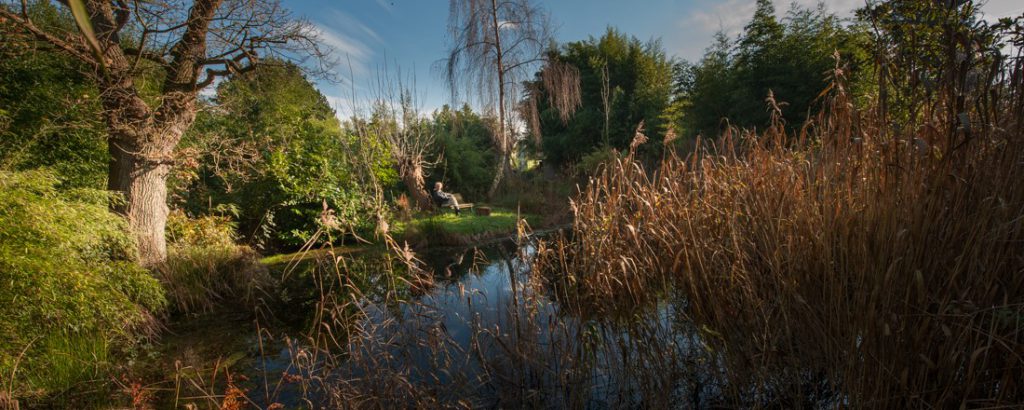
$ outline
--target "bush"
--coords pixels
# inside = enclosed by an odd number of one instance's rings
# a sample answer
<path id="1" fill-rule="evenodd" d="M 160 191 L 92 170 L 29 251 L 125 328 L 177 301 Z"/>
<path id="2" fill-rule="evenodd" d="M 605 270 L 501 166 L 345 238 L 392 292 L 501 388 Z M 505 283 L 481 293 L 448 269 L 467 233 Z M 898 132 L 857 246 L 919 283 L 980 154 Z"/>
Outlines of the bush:
<path id="1" fill-rule="evenodd" d="M 55 372 L 73 376 L 85 373 L 65 369 L 72 362 L 56 354 L 89 340 L 89 345 L 116 346 L 130 344 L 138 333 L 152 329 L 152 315 L 163 310 L 166 302 L 158 282 L 137 264 L 136 246 L 123 219 L 108 211 L 111 195 L 103 191 L 87 189 L 59 191 L 55 188 L 60 182 L 51 172 L 39 170 L 23 172 L 0 171 L 0 284 L 0 369 L 5 376 L 17 372 L 11 383 L 22 380 L 21 389 L 46 391 L 64 389 L 78 381 L 76 377 L 56 377 Z"/>
<path id="2" fill-rule="evenodd" d="M 495 166 L 496 160 L 491 141 L 488 120 L 475 113 L 467 105 L 457 110 L 446 106 L 433 114 L 434 130 L 436 137 L 436 148 L 443 159 L 432 172 L 432 179 L 445 182 L 446 187 L 462 194 L 467 198 L 485 198 L 496 172 Z"/>
<path id="3" fill-rule="evenodd" d="M 209 311 L 225 302 L 247 305 L 255 302 L 259 291 L 273 283 L 267 270 L 259 261 L 259 255 L 249 247 L 236 244 L 235 224 L 229 217 L 213 215 L 190 219 L 179 209 L 169 215 L 167 228 L 168 246 L 168 260 L 156 269 L 156 273 L 164 287 L 175 312 L 184 313 Z"/>
<path id="4" fill-rule="evenodd" d="M 579 174 L 588 176 L 593 175 L 598 171 L 600 167 L 605 166 L 623 157 L 615 148 L 600 147 L 584 155 L 576 166 L 576 170 Z"/>

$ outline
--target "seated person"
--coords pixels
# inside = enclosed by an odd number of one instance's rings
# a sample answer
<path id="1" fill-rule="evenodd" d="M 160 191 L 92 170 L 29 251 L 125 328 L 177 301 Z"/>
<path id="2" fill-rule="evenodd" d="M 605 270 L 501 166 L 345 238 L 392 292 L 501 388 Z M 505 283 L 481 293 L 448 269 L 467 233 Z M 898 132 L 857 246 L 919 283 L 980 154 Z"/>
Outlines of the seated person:
<path id="1" fill-rule="evenodd" d="M 460 215 L 460 210 L 458 207 L 458 202 L 453 195 L 442 191 L 443 185 L 441 182 L 436 182 L 431 193 L 431 197 L 435 204 L 440 207 L 449 207 L 454 209 L 457 216 Z"/>

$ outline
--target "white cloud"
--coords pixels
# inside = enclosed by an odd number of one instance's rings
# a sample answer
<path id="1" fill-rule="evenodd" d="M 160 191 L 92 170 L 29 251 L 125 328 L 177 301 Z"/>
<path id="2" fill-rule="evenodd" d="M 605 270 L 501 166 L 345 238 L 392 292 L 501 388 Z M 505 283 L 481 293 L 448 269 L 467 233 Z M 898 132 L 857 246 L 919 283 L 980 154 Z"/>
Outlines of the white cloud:
<path id="1" fill-rule="evenodd" d="M 714 33 L 721 30 L 731 37 L 740 33 L 743 27 L 753 14 L 756 9 L 756 3 L 749 0 L 728 0 L 707 11 L 701 10 L 683 19 L 679 24 L 681 28 L 695 30 L 705 33 Z"/>
<path id="2" fill-rule="evenodd" d="M 1009 17 L 1020 16 L 1024 11 L 1024 5 L 1018 0 L 989 0 L 982 6 L 982 10 L 985 14 L 986 20 L 993 21 L 1003 17 Z"/>
<path id="3" fill-rule="evenodd" d="M 314 34 L 326 45 L 332 48 L 341 59 L 343 63 L 351 63 L 353 74 L 367 74 L 369 61 L 372 57 L 373 53 L 371 49 L 363 42 L 355 37 L 340 33 L 329 28 L 322 24 L 314 24 Z"/>
<path id="4" fill-rule="evenodd" d="M 331 22 L 333 27 L 343 27 L 347 28 L 349 33 L 353 31 L 358 32 L 358 35 L 367 37 L 377 43 L 383 44 L 383 40 L 377 32 L 358 19 L 349 14 L 337 9 L 333 9 L 331 13 L 332 20 Z"/>

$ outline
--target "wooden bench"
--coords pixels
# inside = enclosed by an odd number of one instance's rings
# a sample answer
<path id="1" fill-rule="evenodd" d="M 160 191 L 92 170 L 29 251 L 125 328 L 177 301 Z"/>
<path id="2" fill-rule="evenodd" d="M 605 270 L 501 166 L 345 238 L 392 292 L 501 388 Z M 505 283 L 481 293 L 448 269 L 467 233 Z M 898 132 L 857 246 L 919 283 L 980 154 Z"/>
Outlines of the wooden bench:
<path id="1" fill-rule="evenodd" d="M 458 204 L 458 209 L 460 210 L 467 209 L 471 209 L 475 206 L 474 205 L 473 203 L 464 203 L 463 201 L 463 197 L 458 193 L 454 193 L 452 194 Z"/>

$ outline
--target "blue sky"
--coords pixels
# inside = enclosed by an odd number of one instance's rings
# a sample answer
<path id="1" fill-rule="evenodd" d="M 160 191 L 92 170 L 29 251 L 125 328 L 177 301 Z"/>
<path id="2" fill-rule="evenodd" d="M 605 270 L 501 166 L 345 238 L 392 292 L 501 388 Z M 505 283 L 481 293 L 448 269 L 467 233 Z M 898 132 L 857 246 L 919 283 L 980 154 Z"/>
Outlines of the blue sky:
<path id="1" fill-rule="evenodd" d="M 375 77 L 377 70 L 386 63 L 392 71 L 398 66 L 405 74 L 414 73 L 419 97 L 424 110 L 428 112 L 450 101 L 450 95 L 434 65 L 446 55 L 448 0 L 283 0 L 284 5 L 316 26 L 323 40 L 335 50 L 342 63 L 334 69 L 340 77 L 354 79 L 356 99 L 366 99 L 366 88 Z M 755 0 L 548 0 L 539 2 L 549 13 L 555 29 L 556 39 L 561 42 L 579 40 L 602 34 L 607 26 L 613 26 L 642 40 L 659 39 L 670 56 L 692 60 L 698 59 L 711 41 L 713 34 L 721 28 L 731 35 L 737 35 L 754 12 Z M 320 81 L 318 86 L 342 117 L 350 113 L 352 88 L 349 84 Z M 990 19 L 1024 13 L 1024 4 L 1018 0 L 990 0 L 982 7 Z M 863 4 L 863 0 L 826 0 L 826 8 L 847 17 L 853 9 Z M 781 14 L 789 7 L 790 1 L 775 0 L 777 11 Z M 818 0 L 795 0 L 801 6 L 814 6 Z"/>

